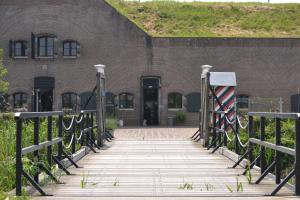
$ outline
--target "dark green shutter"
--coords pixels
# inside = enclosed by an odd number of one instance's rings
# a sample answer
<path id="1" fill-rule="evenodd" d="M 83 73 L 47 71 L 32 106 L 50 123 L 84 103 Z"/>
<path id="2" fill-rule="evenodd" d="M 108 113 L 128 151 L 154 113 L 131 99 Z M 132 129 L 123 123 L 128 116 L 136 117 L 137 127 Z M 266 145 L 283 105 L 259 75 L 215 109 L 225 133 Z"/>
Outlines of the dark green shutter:
<path id="1" fill-rule="evenodd" d="M 187 107 L 186 107 L 188 112 L 199 112 L 200 107 L 201 95 L 202 94 L 198 93 L 194 92 L 196 93 L 191 93 L 186 96 L 187 102 Z"/>
<path id="2" fill-rule="evenodd" d="M 295 94 L 291 96 L 291 112 L 300 112 L 300 96 L 299 94 Z"/>
<path id="3" fill-rule="evenodd" d="M 32 32 L 31 35 L 31 58 L 34 59 L 35 59 L 36 55 L 35 57 L 36 53 L 36 47 L 35 49 L 36 46 L 35 41 L 36 43 L 36 38 L 34 34 Z"/>
<path id="4" fill-rule="evenodd" d="M 13 58 L 13 52 L 14 48 L 13 50 L 14 42 L 11 40 L 9 40 L 9 57 L 12 58 Z"/>

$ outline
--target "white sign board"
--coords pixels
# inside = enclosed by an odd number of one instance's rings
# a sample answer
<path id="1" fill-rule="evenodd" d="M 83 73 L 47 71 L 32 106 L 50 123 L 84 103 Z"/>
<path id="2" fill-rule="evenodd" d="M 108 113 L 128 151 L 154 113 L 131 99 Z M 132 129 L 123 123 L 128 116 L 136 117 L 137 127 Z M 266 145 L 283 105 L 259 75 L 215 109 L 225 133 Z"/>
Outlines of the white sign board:
<path id="1" fill-rule="evenodd" d="M 235 72 L 210 72 L 210 85 L 215 86 L 236 86 L 236 77 Z"/>

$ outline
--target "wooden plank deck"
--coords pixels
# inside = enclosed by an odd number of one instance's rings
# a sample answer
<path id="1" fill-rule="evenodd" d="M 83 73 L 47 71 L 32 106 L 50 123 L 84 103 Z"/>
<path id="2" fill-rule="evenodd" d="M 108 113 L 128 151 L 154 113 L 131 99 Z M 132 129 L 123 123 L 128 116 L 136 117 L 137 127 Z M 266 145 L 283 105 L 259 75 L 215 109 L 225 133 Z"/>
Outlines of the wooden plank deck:
<path id="1" fill-rule="evenodd" d="M 279 199 L 296 198 L 286 196 L 290 196 L 294 193 L 286 188 L 281 190 L 277 198 L 263 196 L 272 191 L 275 186 L 274 181 L 269 178 L 264 179 L 260 185 L 249 184 L 245 176 L 238 175 L 244 170 L 240 168 L 235 169 L 227 168 L 232 166 L 233 162 L 218 153 L 211 154 L 199 144 L 192 141 L 188 138 L 197 130 L 192 128 L 179 128 L 175 129 L 161 128 L 141 128 L 137 129 L 120 129 L 116 131 L 116 138 L 114 142 L 108 144 L 108 148 L 97 153 L 91 153 L 77 163 L 83 168 L 69 168 L 74 175 L 68 176 L 62 176 L 61 179 L 66 184 L 54 185 L 48 185 L 44 187 L 46 191 L 55 196 L 47 197 L 35 197 L 39 199 L 113 199 L 223 199 L 226 197 L 233 199 Z M 236 192 L 236 179 L 243 184 L 243 191 Z M 192 185 L 192 189 L 184 189 L 180 188 L 186 183 Z M 253 181 L 259 174 L 253 171 Z M 228 191 L 228 187 L 232 188 L 233 192 Z M 80 184 L 83 180 L 84 184 Z"/>

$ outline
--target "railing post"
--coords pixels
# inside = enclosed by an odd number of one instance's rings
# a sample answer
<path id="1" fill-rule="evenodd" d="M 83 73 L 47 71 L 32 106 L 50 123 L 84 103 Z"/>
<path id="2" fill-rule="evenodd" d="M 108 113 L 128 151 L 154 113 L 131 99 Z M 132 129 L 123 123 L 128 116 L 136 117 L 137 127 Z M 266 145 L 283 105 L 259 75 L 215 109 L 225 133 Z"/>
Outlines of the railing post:
<path id="1" fill-rule="evenodd" d="M 73 124 L 72 131 L 74 137 L 72 141 L 71 148 L 71 149 L 73 155 L 76 151 L 76 129 L 77 123 L 76 122 L 76 118 L 74 115 L 74 120 L 75 120 Z"/>
<path id="2" fill-rule="evenodd" d="M 226 114 L 224 112 L 224 119 L 223 117 L 224 125 L 224 135 L 223 133 L 224 137 L 223 135 L 224 139 L 224 146 L 227 147 L 228 139 L 226 134 L 225 131 L 227 131 L 227 126 L 228 126 L 226 118 Z"/>
<path id="3" fill-rule="evenodd" d="M 85 141 L 87 147 L 90 142 L 88 138 L 90 138 L 90 132 L 89 130 L 86 134 L 86 136 Z M 89 128 L 90 124 L 89 117 L 90 119 L 89 113 L 87 113 L 86 116 L 86 128 Z"/>
<path id="4" fill-rule="evenodd" d="M 62 138 L 63 126 L 62 127 L 63 120 L 63 116 L 61 115 L 59 115 L 58 124 L 58 137 L 61 138 Z M 62 141 L 58 143 L 58 160 L 61 160 L 62 158 L 62 154 L 63 148 Z"/>
<path id="5" fill-rule="evenodd" d="M 39 145 L 39 135 L 40 119 L 37 117 L 35 117 L 34 120 L 34 145 Z M 38 171 L 34 174 L 34 178 L 35 182 L 39 183 L 39 173 Z M 36 160 L 34 161 L 38 161 L 39 159 L 39 151 L 37 150 L 35 151 L 34 152 L 34 157 Z"/>
<path id="6" fill-rule="evenodd" d="M 96 98 L 97 116 L 96 114 L 97 122 L 97 145 L 101 147 L 104 145 L 104 139 L 103 137 L 105 129 L 104 131 L 103 129 L 103 110 L 102 106 L 101 81 L 101 74 L 105 75 L 104 74 L 104 71 L 105 65 L 103 65 L 99 64 L 94 66 L 97 70 L 97 75 L 96 94 Z"/>
<path id="7" fill-rule="evenodd" d="M 91 116 L 91 128 L 92 126 L 91 133 L 91 141 L 92 139 L 95 143 L 94 130 L 93 128 L 94 124 L 94 114 L 92 111 Z"/>
<path id="8" fill-rule="evenodd" d="M 212 142 L 215 141 L 216 137 L 217 139 L 217 135 L 215 134 L 217 134 L 216 129 L 217 126 L 216 121 L 216 114 L 217 113 L 213 112 L 213 133 Z"/>
<path id="9" fill-rule="evenodd" d="M 83 112 L 82 116 L 82 120 L 80 124 L 80 130 L 83 131 L 84 131 L 85 125 L 85 115 Z M 83 132 L 80 140 L 81 146 L 84 146 L 84 142 L 86 133 Z"/>
<path id="10" fill-rule="evenodd" d="M 261 145 L 260 148 L 261 152 L 260 165 L 261 170 L 261 174 L 263 174 L 266 169 L 266 164 L 267 166 L 266 162 L 265 153 L 265 147 Z M 265 141 L 265 125 L 266 119 L 265 117 L 261 117 L 260 120 L 260 139 L 261 141 Z"/>
<path id="11" fill-rule="evenodd" d="M 239 145 L 238 138 L 237 138 L 239 134 L 239 127 L 238 120 L 238 116 L 236 113 L 235 120 L 235 135 L 236 133 L 235 137 L 235 141 L 234 139 L 235 145 L 235 153 L 238 154 L 239 154 Z"/>
<path id="12" fill-rule="evenodd" d="M 22 161 L 22 119 L 20 118 L 16 118 L 16 194 L 17 196 L 21 196 L 22 192 L 22 168 L 23 170 Z"/>
<path id="13" fill-rule="evenodd" d="M 295 128 L 295 141 L 296 139 L 295 145 L 296 143 L 295 152 L 296 152 L 295 159 L 295 193 L 298 197 L 300 194 L 300 121 L 299 117 L 296 121 Z"/>
<path id="14" fill-rule="evenodd" d="M 47 136 L 48 141 L 51 141 L 52 139 L 52 116 L 48 116 L 48 138 Z M 48 165 L 51 166 L 52 164 L 52 145 L 50 145 L 49 147 L 48 145 L 47 151 L 47 155 Z"/>
<path id="15" fill-rule="evenodd" d="M 248 135 L 249 139 L 253 137 L 254 135 L 254 129 L 253 131 L 254 125 L 253 116 L 249 116 L 248 123 L 249 123 L 248 128 Z M 249 159 L 250 163 L 252 163 L 254 159 L 253 150 L 252 152 L 253 144 L 249 142 L 248 147 L 249 155 Z"/>
<path id="16" fill-rule="evenodd" d="M 221 130 L 222 126 L 222 120 L 221 122 L 222 116 L 222 115 L 220 112 L 218 115 L 218 120 L 219 118 L 218 122 L 218 126 L 219 130 Z M 220 131 L 218 132 L 219 143 L 221 143 L 222 137 L 222 135 Z"/>
<path id="17" fill-rule="evenodd" d="M 281 153 L 279 151 L 275 151 L 275 163 L 276 161 L 275 168 L 276 184 L 279 184 L 281 181 L 281 177 L 280 179 L 281 173 Z M 281 145 L 281 119 L 279 118 L 275 118 L 275 144 L 277 145 Z"/>

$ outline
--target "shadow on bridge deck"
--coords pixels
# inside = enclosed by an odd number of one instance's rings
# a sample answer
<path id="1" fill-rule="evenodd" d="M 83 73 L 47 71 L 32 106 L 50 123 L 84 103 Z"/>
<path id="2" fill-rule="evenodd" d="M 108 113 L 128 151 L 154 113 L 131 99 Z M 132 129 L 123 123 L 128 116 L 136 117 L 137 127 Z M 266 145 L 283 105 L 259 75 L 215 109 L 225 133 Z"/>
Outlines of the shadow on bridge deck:
<path id="1" fill-rule="evenodd" d="M 266 177 L 260 185 L 248 184 L 246 176 L 238 176 L 244 170 L 240 168 L 235 169 L 227 168 L 232 166 L 233 162 L 227 158 L 217 153 L 212 155 L 199 144 L 192 141 L 188 138 L 197 130 L 194 128 L 128 128 L 116 130 L 115 135 L 117 139 L 108 145 L 111 147 L 106 150 L 101 150 L 98 154 L 91 153 L 77 163 L 84 168 L 69 168 L 74 175 L 61 177 L 61 180 L 67 184 L 45 186 L 45 190 L 55 196 L 49 197 L 36 197 L 36 199 L 101 199 L 105 200 L 118 199 L 131 199 L 135 200 L 158 199 L 176 199 L 180 200 L 199 199 L 215 199 L 220 200 L 226 197 L 233 199 L 287 199 L 293 192 L 284 187 L 279 193 L 279 197 L 265 197 L 264 195 L 270 192 L 274 189 L 275 185 L 273 180 Z M 243 185 L 243 191 L 236 192 L 236 180 Z M 259 173 L 252 173 L 254 182 Z M 233 190 L 231 193 L 229 187 Z"/>

